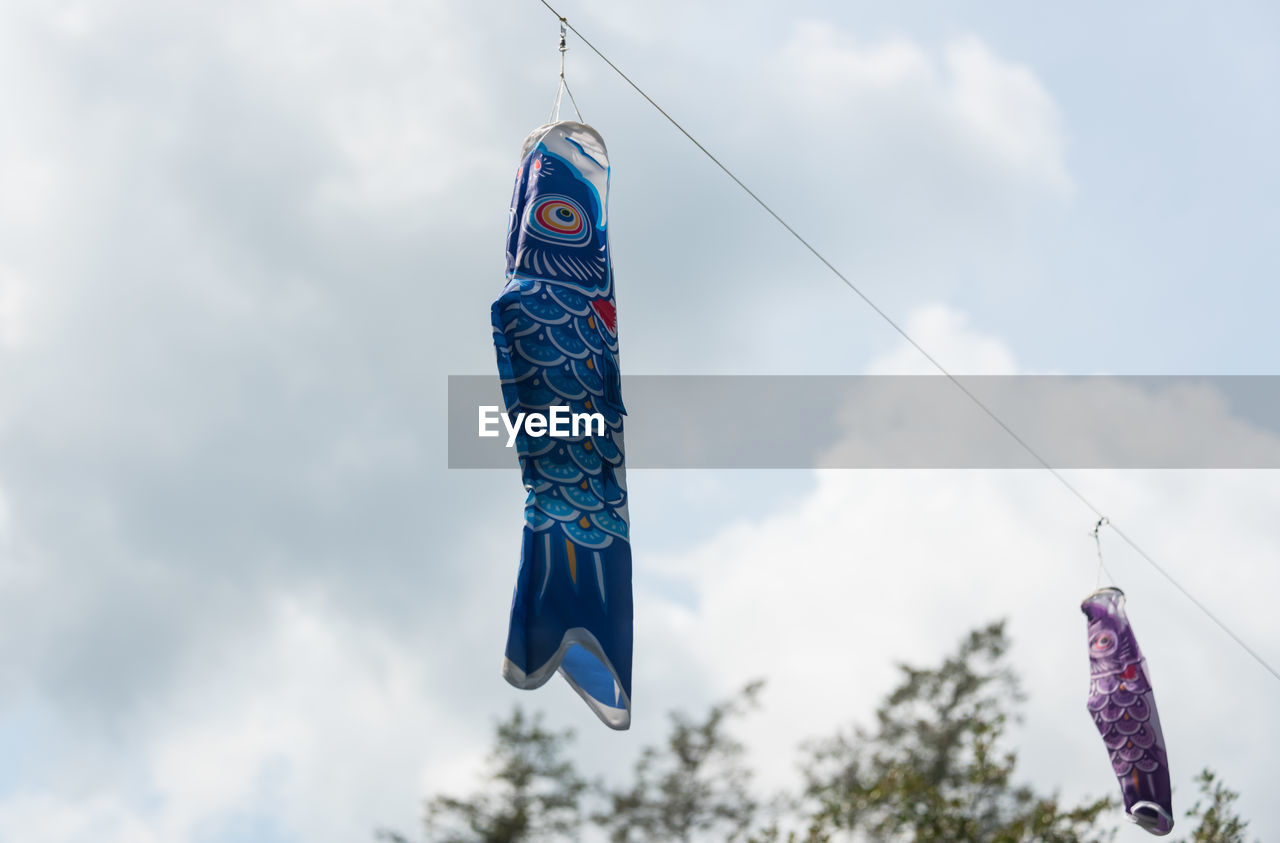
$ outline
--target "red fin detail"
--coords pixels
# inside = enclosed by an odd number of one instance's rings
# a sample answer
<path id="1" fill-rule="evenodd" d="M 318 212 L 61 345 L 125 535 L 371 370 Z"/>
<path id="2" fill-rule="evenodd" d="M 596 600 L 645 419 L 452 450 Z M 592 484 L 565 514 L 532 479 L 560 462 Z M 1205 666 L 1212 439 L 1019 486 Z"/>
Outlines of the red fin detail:
<path id="1" fill-rule="evenodd" d="M 1137 677 L 1137 666 L 1134 664 L 1129 664 L 1126 668 L 1122 675 L 1126 679 L 1131 680 Z"/>
<path id="2" fill-rule="evenodd" d="M 616 334 L 617 330 L 616 325 L 616 309 L 614 305 L 611 301 L 604 299 L 596 299 L 591 302 L 594 309 L 611 332 Z"/>

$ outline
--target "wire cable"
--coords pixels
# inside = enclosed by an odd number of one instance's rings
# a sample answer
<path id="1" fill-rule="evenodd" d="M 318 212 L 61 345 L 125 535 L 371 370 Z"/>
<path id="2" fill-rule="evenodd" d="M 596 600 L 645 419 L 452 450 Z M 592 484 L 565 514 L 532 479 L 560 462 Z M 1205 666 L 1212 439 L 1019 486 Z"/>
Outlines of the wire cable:
<path id="1" fill-rule="evenodd" d="M 576 36 L 775 220 L 955 386 L 1005 432 L 1044 469 L 1096 516 L 1100 519 L 1099 524 L 1108 526 L 1134 551 L 1198 608 L 1226 634 L 1276 679 L 1280 681 L 1280 672 L 1247 644 L 1206 606 L 1196 598 L 1132 539 L 1122 531 L 1096 506 L 989 407 L 961 382 L 807 240 L 630 78 L 545 0 L 538 0 L 565 26 Z"/>

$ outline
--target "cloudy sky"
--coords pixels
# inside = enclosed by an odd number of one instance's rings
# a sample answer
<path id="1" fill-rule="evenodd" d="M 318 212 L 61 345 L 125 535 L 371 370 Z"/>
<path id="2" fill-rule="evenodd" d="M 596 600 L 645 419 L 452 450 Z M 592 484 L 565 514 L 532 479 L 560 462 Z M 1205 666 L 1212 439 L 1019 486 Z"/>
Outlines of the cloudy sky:
<path id="1" fill-rule="evenodd" d="M 1026 778 L 1070 797 L 1115 791 L 1104 751 L 1083 708 L 1087 679 L 1079 601 L 1095 584 L 1092 515 L 1043 471 L 632 471 L 637 636 L 632 731 L 605 730 L 559 679 L 533 694 L 514 691 L 498 676 L 522 524 L 519 473 L 446 469 L 446 376 L 494 371 L 487 308 L 501 286 L 508 201 L 520 141 L 547 116 L 555 89 L 557 25 L 536 0 L 163 3 L 12 0 L 0 6 L 0 746 L 0 841 L 117 843 L 355 841 L 384 825 L 414 830 L 424 795 L 463 788 L 481 767 L 494 719 L 519 701 L 578 731 L 576 758 L 585 769 L 619 775 L 677 707 L 694 713 L 758 676 L 770 682 L 746 733 L 767 786 L 788 784 L 796 743 L 865 717 L 894 680 L 893 662 L 935 660 L 973 626 L 1007 616 L 1029 702 L 1017 737 Z M 950 368 L 961 373 L 1275 374 L 1280 232 L 1280 14 L 1263 3 L 1137 4 L 618 2 L 561 1 L 563 13 Z M 859 374 L 928 371 L 898 337 L 580 44 L 572 40 L 567 73 L 585 118 L 601 131 L 612 154 L 611 231 L 626 373 Z M 1223 774 L 1260 839 L 1280 838 L 1275 782 L 1280 685 L 1115 537 L 1103 534 L 1109 566 L 1123 588 L 1155 677 L 1180 811 L 1202 765 Z M 1273 664 L 1280 663 L 1273 599 L 1280 590 L 1280 479 L 1272 471 L 1070 471 L 1069 478 Z"/>

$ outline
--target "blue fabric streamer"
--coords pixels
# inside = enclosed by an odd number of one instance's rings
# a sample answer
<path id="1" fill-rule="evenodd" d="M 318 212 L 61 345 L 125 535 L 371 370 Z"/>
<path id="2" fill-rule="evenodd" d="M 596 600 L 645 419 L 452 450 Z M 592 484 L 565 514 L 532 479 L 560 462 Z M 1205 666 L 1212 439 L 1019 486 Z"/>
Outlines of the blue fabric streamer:
<path id="1" fill-rule="evenodd" d="M 564 120 L 535 129 L 524 144 L 512 202 L 507 243 L 507 285 L 492 306 L 493 335 L 509 425 L 537 414 L 560 425 L 552 432 L 522 426 L 514 442 L 528 495 L 519 568 L 502 675 L 514 686 L 529 689 L 541 686 L 558 670 L 605 724 L 619 730 L 630 726 L 633 619 L 629 533 L 623 445 L 623 421 L 613 280 L 605 230 L 609 167 L 604 143 L 594 128 Z"/>

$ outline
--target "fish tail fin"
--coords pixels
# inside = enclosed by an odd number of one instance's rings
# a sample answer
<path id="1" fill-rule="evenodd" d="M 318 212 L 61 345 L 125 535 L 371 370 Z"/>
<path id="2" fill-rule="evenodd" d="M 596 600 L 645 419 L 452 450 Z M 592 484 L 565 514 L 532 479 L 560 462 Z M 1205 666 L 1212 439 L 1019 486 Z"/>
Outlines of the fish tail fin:
<path id="1" fill-rule="evenodd" d="M 1159 803 L 1148 801 L 1137 801 L 1128 810 L 1129 818 L 1142 828 L 1156 836 L 1163 836 L 1170 833 L 1174 825 L 1173 817 Z"/>
<path id="2" fill-rule="evenodd" d="M 538 530 L 526 525 L 502 674 L 509 684 L 522 689 L 538 688 L 558 671 L 601 720 L 613 729 L 624 730 L 630 727 L 630 685 L 632 636 L 631 564 L 629 544 L 617 540 L 599 550 L 575 543 L 557 524 Z"/>

